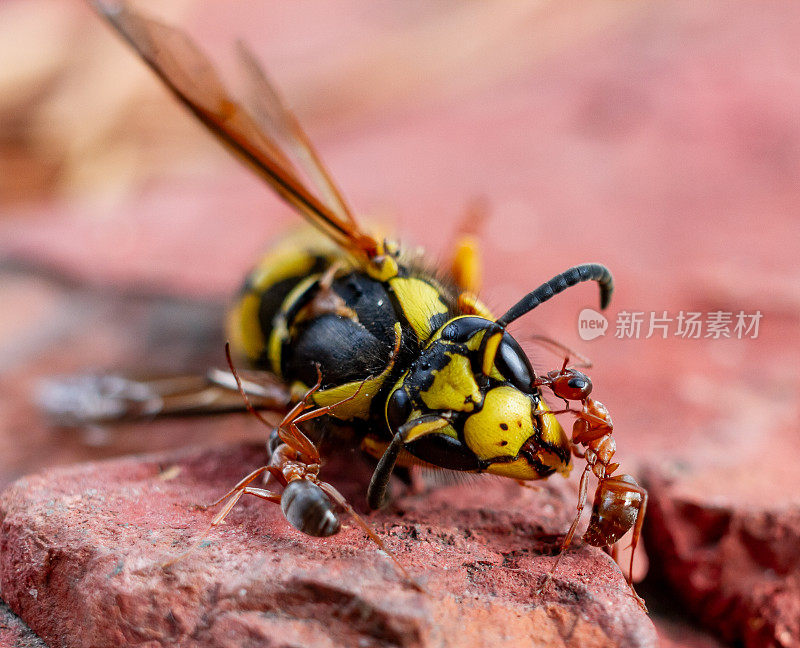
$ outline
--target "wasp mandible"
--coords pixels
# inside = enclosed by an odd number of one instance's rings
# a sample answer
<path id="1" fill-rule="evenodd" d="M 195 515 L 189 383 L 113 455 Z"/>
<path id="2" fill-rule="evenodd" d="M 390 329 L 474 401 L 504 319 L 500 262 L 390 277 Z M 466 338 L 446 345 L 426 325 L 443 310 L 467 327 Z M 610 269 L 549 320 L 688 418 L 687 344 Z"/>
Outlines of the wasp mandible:
<path id="1" fill-rule="evenodd" d="M 380 239 L 361 227 L 300 125 L 249 51 L 241 44 L 237 52 L 252 89 L 252 105 L 245 106 L 232 97 L 207 58 L 185 33 L 137 13 L 125 5 L 96 1 L 95 8 L 136 51 L 175 96 L 223 143 L 325 236 L 281 243 L 265 255 L 247 279 L 226 323 L 234 353 L 251 367 L 242 379 L 217 369 L 193 381 L 135 382 L 116 377 L 81 387 L 97 396 L 73 406 L 60 402 L 49 409 L 83 421 L 190 412 L 199 413 L 236 408 L 237 387 L 259 408 L 295 412 L 285 421 L 336 431 L 343 443 L 354 442 L 378 461 L 366 494 L 370 508 L 386 504 L 390 476 L 416 463 L 445 470 L 493 474 L 525 482 L 569 473 L 573 454 L 587 461 L 580 483 L 578 514 L 564 541 L 562 551 L 571 541 L 586 499 L 589 472 L 599 479 L 587 541 L 596 546 L 611 545 L 633 527 L 633 546 L 639 538 L 647 494 L 629 475 L 614 476 L 612 422 L 603 405 L 589 397 L 592 387 L 589 377 L 564 363 L 560 369 L 538 377 L 518 342 L 508 333 L 507 326 L 571 286 L 589 281 L 598 283 L 601 309 L 607 307 L 614 289 L 611 273 L 602 264 L 588 263 L 569 268 L 528 293 L 498 318 L 479 299 L 478 267 L 471 246 L 458 246 L 449 271 L 433 272 L 395 241 Z M 318 450 L 300 430 L 289 439 L 279 426 L 270 438 L 271 461 L 257 476 L 250 475 L 231 491 L 227 511 L 246 493 L 281 503 L 287 520 L 302 531 L 323 535 L 339 530 L 335 509 L 344 505 L 327 486 L 312 489 L 319 463 Z M 249 486 L 262 472 L 274 475 L 283 494 Z M 567 402 L 566 410 L 551 411 L 543 399 L 543 388 Z M 564 432 L 555 415 L 567 413 L 577 416 L 571 437 Z M 298 413 L 312 404 L 320 414 Z M 296 469 L 304 479 L 285 478 Z"/>

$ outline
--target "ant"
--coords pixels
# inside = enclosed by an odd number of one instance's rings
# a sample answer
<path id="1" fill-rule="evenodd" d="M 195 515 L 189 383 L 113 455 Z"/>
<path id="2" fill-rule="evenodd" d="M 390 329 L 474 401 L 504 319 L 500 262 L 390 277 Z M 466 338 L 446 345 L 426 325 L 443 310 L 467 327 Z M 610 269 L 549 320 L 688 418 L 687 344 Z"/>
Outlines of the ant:
<path id="1" fill-rule="evenodd" d="M 327 414 L 334 408 L 357 397 L 364 383 L 349 397 L 333 405 L 314 408 L 310 400 L 322 383 L 321 371 L 317 364 L 317 382 L 285 416 L 275 431 L 279 441 L 271 454 L 269 463 L 254 470 L 238 482 L 232 489 L 210 504 L 196 506 L 201 509 L 213 508 L 225 501 L 224 505 L 195 543 L 186 551 L 165 563 L 165 567 L 174 564 L 196 549 L 213 529 L 223 523 L 243 495 L 250 495 L 280 505 L 284 516 L 289 523 L 303 533 L 317 537 L 327 537 L 335 534 L 341 529 L 341 523 L 334 509 L 334 504 L 349 513 L 367 535 L 395 564 L 404 577 L 419 591 L 425 591 L 409 574 L 397 558 L 337 489 L 318 477 L 322 462 L 319 452 L 314 443 L 299 429 L 299 424 Z M 226 343 L 226 358 L 231 372 L 248 411 L 260 421 L 272 429 L 270 423 L 253 407 L 231 358 L 230 345 Z M 280 492 L 250 485 L 260 477 L 267 477 L 283 488 Z"/>
<path id="2" fill-rule="evenodd" d="M 632 583 L 633 559 L 641 533 L 648 499 L 647 491 L 629 474 L 613 475 L 620 464 L 611 462 L 617 448 L 613 435 L 613 421 L 605 405 L 590 397 L 593 386 L 590 378 L 576 367 L 568 367 L 570 357 L 566 356 L 561 369 L 550 371 L 534 380 L 533 386 L 549 388 L 555 396 L 565 401 L 566 409 L 551 412 L 555 414 L 571 413 L 576 416 L 572 431 L 572 451 L 575 456 L 586 460 L 586 466 L 580 478 L 577 513 L 563 541 L 556 561 L 539 589 L 540 593 L 551 580 L 565 551 L 571 543 L 587 500 L 589 474 L 593 472 L 598 481 L 589 526 L 583 537 L 588 544 L 599 547 L 611 547 L 632 528 L 631 557 L 627 581 L 638 603 L 646 610 L 644 602 L 636 593 Z M 572 409 L 569 401 L 577 401 L 582 405 L 580 410 Z"/>

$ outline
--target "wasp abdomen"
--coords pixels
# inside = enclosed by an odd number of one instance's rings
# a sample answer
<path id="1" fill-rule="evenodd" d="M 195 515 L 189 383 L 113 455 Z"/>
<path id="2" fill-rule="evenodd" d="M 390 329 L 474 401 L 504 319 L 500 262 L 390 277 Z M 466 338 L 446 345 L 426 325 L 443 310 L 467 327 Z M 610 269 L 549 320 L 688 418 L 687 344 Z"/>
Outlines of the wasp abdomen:
<path id="1" fill-rule="evenodd" d="M 327 496 L 315 483 L 302 479 L 291 481 L 282 493 L 281 502 L 281 508 L 285 517 L 290 524 L 303 533 L 317 537 L 325 537 L 335 534 L 340 530 L 341 524 L 336 514 L 333 510 L 333 505 Z"/>

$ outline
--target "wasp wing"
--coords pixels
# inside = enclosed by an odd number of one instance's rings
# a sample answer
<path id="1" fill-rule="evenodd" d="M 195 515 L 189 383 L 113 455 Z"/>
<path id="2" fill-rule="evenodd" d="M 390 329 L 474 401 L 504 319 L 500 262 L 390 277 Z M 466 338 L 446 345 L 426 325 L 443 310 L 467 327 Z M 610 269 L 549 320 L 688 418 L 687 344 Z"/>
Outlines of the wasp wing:
<path id="1" fill-rule="evenodd" d="M 244 42 L 237 41 L 237 53 L 248 84 L 248 93 L 245 97 L 246 105 L 252 116 L 265 131 L 278 142 L 286 146 L 292 155 L 294 161 L 303 171 L 329 206 L 344 220 L 348 220 L 357 228 L 354 215 L 298 120 L 283 100 L 280 94 L 255 56 Z"/>
<path id="2" fill-rule="evenodd" d="M 157 378 L 140 378 L 116 374 L 108 375 L 78 375 L 49 379 L 38 385 L 36 401 L 40 409 L 56 424 L 69 427 L 74 427 L 168 416 L 195 415 L 244 411 L 246 406 L 230 373 L 213 368 L 206 374 L 191 374 L 168 376 Z M 245 372 L 243 388 L 256 408 L 284 414 L 291 404 L 289 390 L 275 378 L 263 372 Z"/>
<path id="3" fill-rule="evenodd" d="M 229 93 L 210 61 L 185 33 L 134 12 L 124 3 L 110 3 L 94 0 L 95 8 L 137 52 L 171 91 L 224 145 L 265 179 L 282 198 L 346 249 L 372 257 L 376 254 L 377 242 L 360 228 L 343 204 L 337 190 L 333 190 L 338 199 L 333 207 L 321 200 L 304 185 L 289 157 L 282 151 L 280 146 Z M 279 121 L 288 133 L 302 133 L 292 116 L 283 111 Z M 303 133 L 298 146 L 316 157 Z M 327 173 L 322 171 L 323 177 L 327 178 L 327 193 L 333 185 Z M 267 98 L 267 105 L 275 104 L 272 98 Z M 283 106 L 278 98 L 277 108 Z M 265 86 L 270 86 L 264 75 Z M 316 169 L 323 169 L 317 162 Z"/>

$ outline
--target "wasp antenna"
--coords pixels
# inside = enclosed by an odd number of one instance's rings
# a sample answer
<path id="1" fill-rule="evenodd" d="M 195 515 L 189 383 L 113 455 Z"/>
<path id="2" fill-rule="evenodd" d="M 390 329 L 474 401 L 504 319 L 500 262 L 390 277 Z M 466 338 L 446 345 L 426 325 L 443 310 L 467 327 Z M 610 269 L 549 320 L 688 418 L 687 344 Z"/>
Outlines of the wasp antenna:
<path id="1" fill-rule="evenodd" d="M 513 306 L 500 318 L 496 322 L 503 327 L 522 316 L 569 287 L 585 281 L 597 281 L 600 289 L 600 308 L 605 309 L 609 304 L 614 287 L 613 278 L 608 268 L 600 264 L 583 264 L 571 268 L 557 275 L 531 292 Z"/>
<path id="2" fill-rule="evenodd" d="M 238 390 L 242 397 L 248 411 L 266 426 L 271 428 L 273 427 L 252 405 L 244 389 L 240 378 L 232 360 L 230 349 L 230 342 L 226 342 L 225 347 L 226 359 L 231 372 L 236 382 Z"/>

